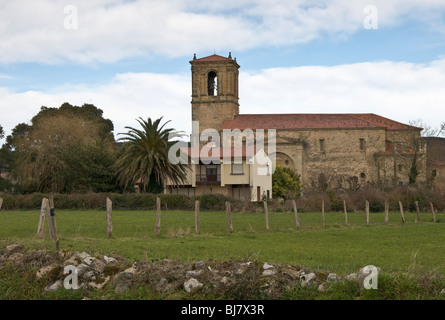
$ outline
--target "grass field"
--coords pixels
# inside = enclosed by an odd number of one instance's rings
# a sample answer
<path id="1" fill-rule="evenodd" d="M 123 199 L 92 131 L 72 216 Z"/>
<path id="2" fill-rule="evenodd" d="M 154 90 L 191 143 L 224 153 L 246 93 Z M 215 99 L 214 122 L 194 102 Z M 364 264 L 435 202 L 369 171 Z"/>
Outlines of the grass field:
<path id="1" fill-rule="evenodd" d="M 212 259 L 219 261 L 230 259 L 245 259 L 297 265 L 318 270 L 325 270 L 342 274 L 354 272 L 367 265 L 375 265 L 385 272 L 404 272 L 411 271 L 445 273 L 445 213 L 436 213 L 437 223 L 433 223 L 431 213 L 422 213 L 422 222 L 416 222 L 417 214 L 406 212 L 404 225 L 399 213 L 389 213 L 389 225 L 384 225 L 384 213 L 371 213 L 369 226 L 365 225 L 365 213 L 348 213 L 349 226 L 345 226 L 344 213 L 325 213 L 325 228 L 321 225 L 321 213 L 299 213 L 301 229 L 297 230 L 293 212 L 269 213 L 269 228 L 267 232 L 264 213 L 232 213 L 234 233 L 230 234 L 227 227 L 227 218 L 225 212 L 200 212 L 200 234 L 195 233 L 194 211 L 163 211 L 161 218 L 161 232 L 158 238 L 154 236 L 156 213 L 152 211 L 133 211 L 113 210 L 113 236 L 107 239 L 106 212 L 101 210 L 82 211 L 78 210 L 56 210 L 56 221 L 61 249 L 76 251 L 99 252 L 103 254 L 117 254 L 130 260 L 154 260 L 166 258 L 189 262 Z M 27 250 L 36 249 L 55 249 L 53 241 L 49 238 L 47 224 L 45 220 L 45 237 L 39 239 L 36 235 L 40 211 L 0 211 L 0 248 L 14 242 L 23 244 Z"/>

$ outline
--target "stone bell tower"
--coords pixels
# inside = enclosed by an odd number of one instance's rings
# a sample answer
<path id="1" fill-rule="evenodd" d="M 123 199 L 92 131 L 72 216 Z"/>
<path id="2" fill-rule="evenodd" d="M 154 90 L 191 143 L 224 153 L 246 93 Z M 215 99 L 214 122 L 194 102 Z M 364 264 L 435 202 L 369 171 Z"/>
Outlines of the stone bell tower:
<path id="1" fill-rule="evenodd" d="M 238 81 L 239 72 L 238 70 L 240 66 L 237 64 L 236 59 L 232 59 L 230 52 L 228 57 L 219 56 L 215 54 L 213 55 L 197 59 L 195 54 L 193 60 L 190 60 L 192 76 L 192 99 L 191 103 L 192 109 L 192 121 L 199 121 L 199 131 L 201 132 L 206 129 L 211 128 L 220 131 L 223 122 L 227 119 L 233 119 L 239 112 Z"/>

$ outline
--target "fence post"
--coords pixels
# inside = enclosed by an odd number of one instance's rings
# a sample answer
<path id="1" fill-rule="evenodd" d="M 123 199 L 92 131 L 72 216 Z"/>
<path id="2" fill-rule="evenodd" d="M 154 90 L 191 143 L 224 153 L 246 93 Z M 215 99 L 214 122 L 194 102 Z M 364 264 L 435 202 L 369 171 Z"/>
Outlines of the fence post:
<path id="1" fill-rule="evenodd" d="M 106 201 L 106 211 L 107 217 L 106 215 L 107 227 L 107 235 L 109 239 L 112 235 L 112 202 L 107 196 Z"/>
<path id="2" fill-rule="evenodd" d="M 0 198 L 0 210 L 1 210 L 3 202 L 3 198 Z"/>
<path id="3" fill-rule="evenodd" d="M 266 222 L 266 230 L 269 230 L 269 225 L 268 212 L 267 201 L 263 201 L 264 210 L 265 214 Z"/>
<path id="4" fill-rule="evenodd" d="M 418 222 L 421 222 L 420 208 L 419 207 L 418 201 L 415 201 L 415 205 L 417 214 L 417 218 Z"/>
<path id="5" fill-rule="evenodd" d="M 344 209 L 345 221 L 345 225 L 348 226 L 348 218 L 346 205 L 346 201 L 344 199 L 343 202 Z"/>
<path id="6" fill-rule="evenodd" d="M 389 202 L 387 201 L 385 201 L 385 225 L 388 225 L 389 219 Z"/>
<path id="7" fill-rule="evenodd" d="M 402 223 L 405 223 L 405 219 L 404 215 L 403 206 L 401 201 L 399 201 L 399 205 L 402 219 Z"/>
<path id="8" fill-rule="evenodd" d="M 230 202 L 226 201 L 226 211 L 228 223 L 228 229 L 230 233 L 233 233 L 233 228 L 231 216 L 231 207 Z"/>
<path id="9" fill-rule="evenodd" d="M 293 198 L 292 200 L 293 208 L 295 217 L 296 225 L 297 229 L 300 229 L 300 224 L 298 214 L 296 203 L 296 202 Z"/>
<path id="10" fill-rule="evenodd" d="M 366 219 L 366 226 L 369 226 L 369 203 L 366 199 L 365 203 Z"/>
<path id="11" fill-rule="evenodd" d="M 48 222 L 51 222 L 51 226 L 50 231 L 51 238 L 55 239 L 56 235 L 56 224 L 55 219 L 54 204 L 54 200 L 52 194 L 51 196 L 50 194 L 48 203 L 49 207 L 49 214 L 50 212 L 48 219 L 49 219 Z"/>
<path id="12" fill-rule="evenodd" d="M 324 229 L 325 225 L 325 219 L 324 204 L 324 200 L 322 200 L 322 226 Z"/>
<path id="13" fill-rule="evenodd" d="M 199 200 L 196 200 L 195 203 L 195 230 L 198 235 L 200 232 L 200 224 L 199 220 L 200 206 Z"/>
<path id="14" fill-rule="evenodd" d="M 433 206 L 432 202 L 430 202 L 431 210 L 432 210 L 433 222 L 436 223 L 436 219 L 434 206 Z"/>
<path id="15" fill-rule="evenodd" d="M 45 198 L 43 198 L 42 201 L 40 214 L 38 226 L 37 233 L 38 238 L 43 236 L 43 230 L 45 218 L 47 202 L 48 200 Z"/>
<path id="16" fill-rule="evenodd" d="M 158 196 L 156 199 L 156 209 L 157 213 L 156 218 L 155 235 L 156 236 L 158 236 L 160 234 L 160 230 L 161 226 L 160 227 L 161 209 L 161 200 Z"/>
<path id="17" fill-rule="evenodd" d="M 57 230 L 55 222 L 54 203 L 52 196 L 50 196 L 50 199 L 46 201 L 46 207 L 45 209 L 48 221 L 51 237 L 52 238 L 54 239 L 56 247 L 56 250 L 59 251 L 59 238 L 58 240 Z"/>

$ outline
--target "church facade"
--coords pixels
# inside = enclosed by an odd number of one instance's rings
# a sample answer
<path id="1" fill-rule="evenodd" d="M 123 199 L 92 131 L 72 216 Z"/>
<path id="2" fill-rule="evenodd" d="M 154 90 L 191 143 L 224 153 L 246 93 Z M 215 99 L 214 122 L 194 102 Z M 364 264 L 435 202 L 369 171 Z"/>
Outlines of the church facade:
<path id="1" fill-rule="evenodd" d="M 217 132 L 221 138 L 227 132 L 240 132 L 242 137 L 241 153 L 242 163 L 234 163 L 233 158 L 223 158 L 223 149 L 214 153 L 214 161 L 210 163 L 200 160 L 193 162 L 186 183 L 179 187 L 167 184 L 164 192 L 197 195 L 208 193 L 221 193 L 227 196 L 254 201 L 260 201 L 272 197 L 272 189 L 271 174 L 276 166 L 292 168 L 300 177 L 303 190 L 311 188 L 333 188 L 356 189 L 370 183 L 385 186 L 403 185 L 408 184 L 415 165 L 417 181 L 424 181 L 426 177 L 426 145 L 422 140 L 420 134 L 422 128 L 410 126 L 372 113 L 358 114 L 323 114 L 303 113 L 281 114 L 240 114 L 238 82 L 240 66 L 235 59 L 214 54 L 210 56 L 191 60 L 192 85 L 191 102 L 191 120 L 200 127 L 195 133 L 208 138 L 199 140 L 199 154 L 204 147 L 222 147 L 222 138 L 214 140 Z M 260 151 L 271 161 L 258 163 L 254 160 Z M 252 142 L 248 135 L 252 131 L 256 139 Z M 248 148 L 253 143 L 255 148 Z M 229 146 L 234 147 L 232 140 Z M 187 152 L 191 155 L 191 147 Z"/>

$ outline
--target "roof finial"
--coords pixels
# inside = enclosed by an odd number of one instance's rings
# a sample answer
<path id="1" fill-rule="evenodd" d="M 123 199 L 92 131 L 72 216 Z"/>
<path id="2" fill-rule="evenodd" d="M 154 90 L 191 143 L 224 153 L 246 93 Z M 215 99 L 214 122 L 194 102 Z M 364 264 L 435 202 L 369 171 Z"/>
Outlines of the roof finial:
<path id="1" fill-rule="evenodd" d="M 229 52 L 229 54 L 228 58 L 231 59 L 232 57 L 231 56 L 231 52 Z"/>
<path id="2" fill-rule="evenodd" d="M 196 60 L 196 53 L 194 53 L 193 60 Z"/>

